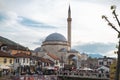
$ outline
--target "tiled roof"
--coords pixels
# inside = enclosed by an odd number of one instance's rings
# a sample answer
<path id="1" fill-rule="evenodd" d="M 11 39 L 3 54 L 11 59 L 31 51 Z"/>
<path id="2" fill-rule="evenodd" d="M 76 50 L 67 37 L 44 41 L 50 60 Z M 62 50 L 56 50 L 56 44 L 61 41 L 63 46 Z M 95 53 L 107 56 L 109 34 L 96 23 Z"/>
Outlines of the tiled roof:
<path id="1" fill-rule="evenodd" d="M 30 51 L 30 50 L 20 45 L 16 46 L 18 45 L 8 45 L 9 50 L 10 49 L 17 50 Z"/>
<path id="2" fill-rule="evenodd" d="M 6 52 L 0 51 L 0 57 L 6 57 L 13 58 L 13 56 Z"/>
<path id="3" fill-rule="evenodd" d="M 40 57 L 39 60 L 43 62 L 47 62 L 45 63 L 49 62 L 44 58 Z"/>
<path id="4" fill-rule="evenodd" d="M 40 57 L 36 56 L 31 56 L 31 59 L 38 60 L 39 60 Z"/>
<path id="5" fill-rule="evenodd" d="M 31 59 L 35 59 L 41 62 L 49 63 L 53 64 L 51 63 L 55 63 L 54 62 L 48 59 L 43 58 L 41 57 L 35 56 L 31 56 Z"/>
<path id="6" fill-rule="evenodd" d="M 49 63 L 54 64 L 54 62 L 48 59 L 46 59 Z"/>
<path id="7" fill-rule="evenodd" d="M 49 53 L 46 54 L 55 60 L 60 60 L 56 55 Z"/>
<path id="8" fill-rule="evenodd" d="M 18 57 L 23 58 L 30 58 L 31 56 L 25 53 L 18 53 L 14 55 L 16 58 L 20 58 Z"/>
<path id="9" fill-rule="evenodd" d="M 41 57 L 39 59 L 41 62 L 52 63 L 50 64 L 54 63 L 54 62 L 48 59 L 46 59 Z"/>

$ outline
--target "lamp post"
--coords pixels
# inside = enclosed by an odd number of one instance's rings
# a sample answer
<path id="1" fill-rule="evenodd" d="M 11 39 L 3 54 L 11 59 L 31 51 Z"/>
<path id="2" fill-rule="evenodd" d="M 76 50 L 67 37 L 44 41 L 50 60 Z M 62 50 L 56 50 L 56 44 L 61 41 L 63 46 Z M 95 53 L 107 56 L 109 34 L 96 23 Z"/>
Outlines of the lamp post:
<path id="1" fill-rule="evenodd" d="M 115 80 L 119 80 L 120 66 L 120 31 L 108 20 L 106 16 L 103 15 L 102 18 L 103 18 L 107 21 L 109 26 L 110 26 L 118 33 L 119 43 L 117 55 L 118 56 L 117 61 L 116 69 Z M 114 6 L 111 6 L 111 10 L 113 10 L 112 14 L 113 14 L 120 28 L 120 24 L 119 19 L 118 20 L 115 10 L 116 12 L 116 6 L 112 5 Z"/>

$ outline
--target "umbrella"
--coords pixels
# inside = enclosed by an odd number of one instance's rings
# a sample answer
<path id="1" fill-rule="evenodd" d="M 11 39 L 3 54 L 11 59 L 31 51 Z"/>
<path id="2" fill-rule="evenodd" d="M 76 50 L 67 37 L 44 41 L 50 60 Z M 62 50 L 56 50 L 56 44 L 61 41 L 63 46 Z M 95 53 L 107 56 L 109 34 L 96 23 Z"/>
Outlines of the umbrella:
<path id="1" fill-rule="evenodd" d="M 0 68 L 3 69 L 10 69 L 10 67 L 9 66 L 1 65 Z"/>
<path id="2" fill-rule="evenodd" d="M 93 70 L 90 68 L 85 67 L 85 68 L 82 69 L 84 70 Z"/>

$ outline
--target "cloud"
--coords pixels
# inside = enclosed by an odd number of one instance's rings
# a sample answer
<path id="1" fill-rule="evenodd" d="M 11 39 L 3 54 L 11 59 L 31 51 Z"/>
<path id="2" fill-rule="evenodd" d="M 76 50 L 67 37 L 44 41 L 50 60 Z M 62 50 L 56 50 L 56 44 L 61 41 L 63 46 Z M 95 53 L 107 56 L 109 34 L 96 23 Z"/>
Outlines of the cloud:
<path id="1" fill-rule="evenodd" d="M 9 11 L 7 12 L 0 12 L 0 26 L 1 24 L 0 29 L 0 35 L 9 39 L 16 42 L 17 43 L 19 43 L 26 47 L 26 46 L 30 48 L 31 49 L 32 49 L 38 46 L 39 45 L 32 44 L 32 43 L 37 41 L 40 37 L 41 37 L 48 35 L 43 33 L 44 31 L 45 30 L 39 28 L 43 28 L 41 27 L 38 28 L 40 29 L 34 29 L 25 25 L 22 25 L 22 24 L 18 22 L 20 20 L 19 15 L 14 12 L 9 12 Z M 31 21 L 31 24 L 35 23 L 35 21 L 32 21 L 28 19 L 26 20 Z"/>
<path id="2" fill-rule="evenodd" d="M 68 0 L 52 0 L 54 1 L 48 0 L 43 0 L 41 3 L 41 0 L 10 0 L 12 1 L 6 0 L 0 0 L 0 35 L 4 36 L 17 42 L 19 42 L 26 46 L 31 47 L 29 48 L 34 48 L 42 41 L 39 41 L 41 37 L 42 38 L 47 36 L 47 35 L 52 33 L 55 32 L 61 33 L 66 35 L 67 33 L 67 22 L 66 22 L 68 7 Z M 70 5 L 71 3 L 72 23 L 72 41 L 73 46 L 76 42 L 80 41 L 83 42 L 97 41 L 102 43 L 103 42 L 117 42 L 116 37 L 116 32 L 115 35 L 113 31 L 110 27 L 109 29 L 108 26 L 101 18 L 102 15 L 104 14 L 109 15 L 108 12 L 111 13 L 109 9 L 110 5 L 116 3 L 114 4 L 119 4 L 119 1 L 117 0 L 116 1 L 112 0 L 109 1 L 105 0 L 101 0 L 97 1 L 93 0 L 82 0 L 82 3 L 81 0 L 71 0 Z M 86 45 L 87 47 L 87 42 L 85 45 L 80 45 L 81 51 L 93 52 L 97 52 L 98 51 L 93 51 L 89 46 L 87 51 L 85 47 Z M 92 44 L 88 44 L 92 46 L 96 46 Z M 105 52 L 108 52 L 106 51 L 102 50 Z M 93 48 L 97 49 L 94 47 L 93 47 Z M 116 9 L 119 10 L 120 10 L 120 9 Z M 78 45 L 77 48 L 79 47 Z"/>
<path id="3" fill-rule="evenodd" d="M 26 47 L 30 47 L 28 48 L 33 49 L 41 45 L 42 41 L 43 41 L 42 38 L 46 37 L 46 36 L 54 31 L 56 31 L 58 28 L 57 27 L 46 24 L 45 23 L 36 21 L 29 18 L 23 17 L 25 16 L 20 16 L 16 13 L 11 11 L 2 11 L 4 12 L 0 12 L 0 35 L 9 39 L 16 42 L 16 43 L 20 43 L 22 45 Z"/>
<path id="4" fill-rule="evenodd" d="M 25 26 L 30 27 L 43 28 L 47 28 L 48 29 L 53 28 L 51 29 L 55 28 L 56 28 L 56 27 L 48 25 L 44 23 L 40 22 L 30 19 L 20 16 L 17 18 L 19 18 L 18 21 L 19 23 Z"/>
<path id="5" fill-rule="evenodd" d="M 0 12 L 0 22 L 5 20 L 6 19 L 6 15 L 4 13 Z"/>
<path id="6" fill-rule="evenodd" d="M 45 37 L 41 37 L 38 41 L 32 43 L 35 45 L 40 45 L 38 46 L 42 45 L 42 43 L 45 39 Z"/>
<path id="7" fill-rule="evenodd" d="M 74 48 L 80 51 L 80 52 L 93 53 L 99 53 L 103 55 L 111 51 L 112 50 L 116 50 L 116 44 L 114 43 L 103 43 L 96 42 L 92 43 L 87 43 L 79 45 L 72 47 Z"/>
<path id="8" fill-rule="evenodd" d="M 107 56 L 112 57 L 116 57 L 117 58 L 118 57 L 116 53 L 115 54 L 115 50 L 112 50 L 108 52 L 104 55 Z"/>
<path id="9" fill-rule="evenodd" d="M 92 3 L 93 3 L 97 4 L 95 3 L 100 4 L 104 4 L 108 3 L 109 4 L 114 3 L 118 3 L 119 0 L 114 0 L 116 1 L 112 0 L 108 0 L 110 1 L 104 0 L 99 0 L 101 1 L 93 0 L 81 0 L 83 1 L 77 0 L 73 0 L 79 2 Z"/>

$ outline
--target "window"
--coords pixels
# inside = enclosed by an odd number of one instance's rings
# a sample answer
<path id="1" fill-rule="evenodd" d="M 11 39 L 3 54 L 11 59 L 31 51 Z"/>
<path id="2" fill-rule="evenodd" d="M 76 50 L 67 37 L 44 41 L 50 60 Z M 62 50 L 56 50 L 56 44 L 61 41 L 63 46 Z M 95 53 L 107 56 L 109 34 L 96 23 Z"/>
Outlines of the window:
<path id="1" fill-rule="evenodd" d="M 33 62 L 34 65 L 35 63 L 35 61 L 31 61 Z M 41 66 L 41 63 L 40 64 Z"/>
<path id="2" fill-rule="evenodd" d="M 5 63 L 7 63 L 7 59 L 5 57 L 4 62 Z"/>
<path id="3" fill-rule="evenodd" d="M 116 69 L 116 67 L 113 68 Z"/>
<path id="4" fill-rule="evenodd" d="M 27 57 L 27 59 L 27 64 L 29 61 Z"/>
<path id="5" fill-rule="evenodd" d="M 12 59 L 11 58 L 9 62 L 12 63 Z"/>
<path id="6" fill-rule="evenodd" d="M 16 61 L 16 63 L 19 63 L 19 58 L 17 58 Z"/>
<path id="7" fill-rule="evenodd" d="M 16 63 L 18 63 L 18 59 L 15 59 Z"/>
<path id="8" fill-rule="evenodd" d="M 103 65 L 103 62 L 99 62 L 99 65 Z"/>
<path id="9" fill-rule="evenodd" d="M 18 64 L 19 62 L 19 57 L 18 59 Z"/>
<path id="10" fill-rule="evenodd" d="M 23 58 L 23 63 L 25 63 L 25 58 Z"/>
<path id="11" fill-rule="evenodd" d="M 56 65 L 58 65 L 58 61 L 56 61 Z"/>
<path id="12" fill-rule="evenodd" d="M 16 62 L 17 64 L 17 60 L 16 58 Z"/>
<path id="13" fill-rule="evenodd" d="M 109 60 L 108 65 L 111 65 L 111 62 Z"/>

